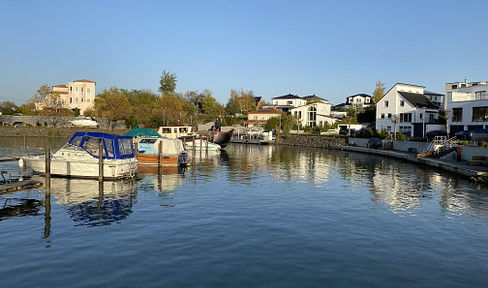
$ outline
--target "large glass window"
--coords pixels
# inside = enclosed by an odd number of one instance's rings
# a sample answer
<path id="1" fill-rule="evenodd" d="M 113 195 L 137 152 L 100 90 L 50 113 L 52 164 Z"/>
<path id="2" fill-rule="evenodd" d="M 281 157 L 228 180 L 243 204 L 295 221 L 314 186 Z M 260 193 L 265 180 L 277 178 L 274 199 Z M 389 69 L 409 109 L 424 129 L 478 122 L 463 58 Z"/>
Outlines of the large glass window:
<path id="1" fill-rule="evenodd" d="M 475 122 L 477 122 L 488 121 L 488 107 L 473 107 L 473 117 L 472 121 Z"/>
<path id="2" fill-rule="evenodd" d="M 411 123 L 412 121 L 412 113 L 401 113 L 400 116 L 400 122 L 405 123 Z"/>
<path id="3" fill-rule="evenodd" d="M 460 108 L 453 108 L 452 111 L 452 122 L 461 122 L 462 120 L 462 110 L 464 109 Z"/>
<path id="4" fill-rule="evenodd" d="M 308 108 L 308 115 L 309 121 L 308 126 L 312 127 L 312 128 L 316 126 L 316 108 L 312 106 Z"/>

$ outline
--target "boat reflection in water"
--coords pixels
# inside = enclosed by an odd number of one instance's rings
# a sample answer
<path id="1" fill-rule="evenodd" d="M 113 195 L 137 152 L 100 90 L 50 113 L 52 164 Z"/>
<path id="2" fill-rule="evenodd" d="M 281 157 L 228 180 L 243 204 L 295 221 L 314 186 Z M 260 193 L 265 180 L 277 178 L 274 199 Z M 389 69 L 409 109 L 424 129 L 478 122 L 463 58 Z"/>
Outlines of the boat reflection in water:
<path id="1" fill-rule="evenodd" d="M 111 223 L 118 222 L 125 219 L 132 213 L 133 203 L 137 196 L 137 183 L 134 181 L 109 181 L 99 182 L 91 179 L 51 178 L 51 190 L 52 202 L 59 204 L 65 207 L 68 214 L 76 224 L 82 226 L 86 225 L 93 226 L 110 225 Z"/>

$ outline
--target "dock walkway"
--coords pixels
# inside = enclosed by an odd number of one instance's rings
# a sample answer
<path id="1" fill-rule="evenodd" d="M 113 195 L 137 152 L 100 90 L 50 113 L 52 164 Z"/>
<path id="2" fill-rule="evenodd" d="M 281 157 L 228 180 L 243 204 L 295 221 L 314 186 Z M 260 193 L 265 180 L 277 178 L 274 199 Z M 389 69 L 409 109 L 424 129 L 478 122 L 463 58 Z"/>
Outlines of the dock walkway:
<path id="1" fill-rule="evenodd" d="M 339 150 L 387 156 L 408 161 L 441 169 L 468 177 L 475 181 L 479 181 L 488 182 L 488 166 L 474 166 L 465 161 L 457 162 L 453 159 L 416 158 L 416 154 L 412 153 L 390 150 L 380 150 L 362 147 L 352 146 L 331 146 L 328 148 Z"/>

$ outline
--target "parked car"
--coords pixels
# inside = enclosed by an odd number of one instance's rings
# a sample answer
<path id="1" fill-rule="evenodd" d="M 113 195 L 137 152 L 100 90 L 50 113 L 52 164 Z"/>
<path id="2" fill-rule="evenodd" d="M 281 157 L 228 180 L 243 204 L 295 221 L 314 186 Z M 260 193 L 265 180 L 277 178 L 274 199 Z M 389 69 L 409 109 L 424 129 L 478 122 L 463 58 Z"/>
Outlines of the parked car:
<path id="1" fill-rule="evenodd" d="M 434 138 L 436 136 L 446 136 L 447 134 L 445 130 L 432 130 L 428 132 L 427 132 L 425 136 L 428 138 Z"/>
<path id="2" fill-rule="evenodd" d="M 471 132 L 469 131 L 465 130 L 463 131 L 459 131 L 455 133 L 455 136 L 458 138 L 456 139 L 465 140 L 469 140 L 470 138 Z"/>
<path id="3" fill-rule="evenodd" d="M 370 138 L 367 143 L 367 148 L 377 149 L 381 147 L 382 145 L 382 141 L 380 139 L 376 138 Z"/>

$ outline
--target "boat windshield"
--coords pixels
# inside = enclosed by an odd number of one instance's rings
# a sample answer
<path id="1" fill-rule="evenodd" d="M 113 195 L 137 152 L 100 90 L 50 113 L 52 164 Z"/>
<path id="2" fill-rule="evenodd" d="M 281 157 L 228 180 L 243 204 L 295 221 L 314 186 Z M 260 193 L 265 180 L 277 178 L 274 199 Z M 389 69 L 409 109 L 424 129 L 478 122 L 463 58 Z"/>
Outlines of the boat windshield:
<path id="1" fill-rule="evenodd" d="M 76 136 L 71 142 L 70 144 L 80 147 L 81 147 L 81 144 L 82 136 Z"/>
<path id="2" fill-rule="evenodd" d="M 131 155 L 133 154 L 132 145 L 132 139 L 130 138 L 119 138 L 118 141 L 119 151 L 120 156 Z"/>
<path id="3" fill-rule="evenodd" d="M 99 146 L 102 139 L 100 138 L 90 137 L 86 137 L 84 142 L 83 147 L 86 151 L 95 156 L 98 156 Z M 103 149 L 103 156 L 105 156 L 105 149 Z"/>
<path id="4" fill-rule="evenodd" d="M 146 139 L 141 139 L 139 143 L 146 143 L 153 144 L 158 140 L 155 138 L 150 138 L 152 139 L 144 138 Z"/>
<path id="5" fill-rule="evenodd" d="M 105 141 L 107 152 L 109 158 L 113 158 L 114 156 L 113 140 L 111 139 L 105 139 Z"/>

